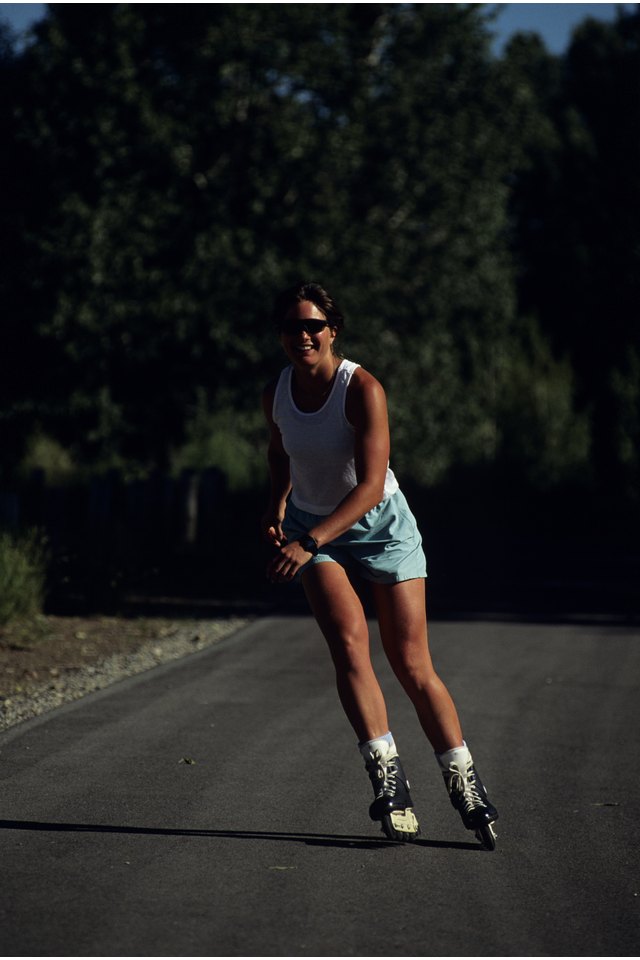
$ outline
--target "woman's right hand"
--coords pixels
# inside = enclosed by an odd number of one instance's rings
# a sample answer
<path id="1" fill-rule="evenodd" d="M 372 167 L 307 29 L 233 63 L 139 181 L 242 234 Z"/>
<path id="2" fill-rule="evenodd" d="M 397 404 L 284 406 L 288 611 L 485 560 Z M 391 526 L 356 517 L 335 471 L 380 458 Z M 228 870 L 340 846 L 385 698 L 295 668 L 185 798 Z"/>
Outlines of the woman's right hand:
<path id="1" fill-rule="evenodd" d="M 271 545 L 277 548 L 282 546 L 287 542 L 283 531 L 282 524 L 284 518 L 270 510 L 268 510 L 263 517 L 261 523 L 261 528 L 263 536 Z"/>

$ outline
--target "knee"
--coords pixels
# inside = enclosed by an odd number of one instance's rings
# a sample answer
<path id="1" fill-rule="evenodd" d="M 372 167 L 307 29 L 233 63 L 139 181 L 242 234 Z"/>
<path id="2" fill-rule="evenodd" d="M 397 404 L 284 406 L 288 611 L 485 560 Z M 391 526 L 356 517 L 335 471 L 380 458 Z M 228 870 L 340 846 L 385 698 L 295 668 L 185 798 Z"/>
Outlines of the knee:
<path id="1" fill-rule="evenodd" d="M 420 651 L 405 651 L 390 658 L 392 669 L 405 690 L 410 694 L 424 692 L 436 688 L 441 682 L 434 670 L 429 657 Z"/>
<path id="2" fill-rule="evenodd" d="M 369 639 L 367 631 L 350 628 L 346 628 L 338 632 L 329 642 L 330 651 L 337 672 L 355 672 L 370 667 L 369 646 Z"/>

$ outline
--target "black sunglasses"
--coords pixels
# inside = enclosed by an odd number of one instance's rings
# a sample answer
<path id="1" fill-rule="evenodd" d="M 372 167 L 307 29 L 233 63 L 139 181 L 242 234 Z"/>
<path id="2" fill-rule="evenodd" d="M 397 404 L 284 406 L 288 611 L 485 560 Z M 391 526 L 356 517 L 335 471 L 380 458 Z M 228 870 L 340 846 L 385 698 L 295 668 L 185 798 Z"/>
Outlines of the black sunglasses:
<path id="1" fill-rule="evenodd" d="M 303 331 L 310 335 L 314 335 L 319 333 L 326 327 L 331 326 L 327 320 L 315 319 L 309 319 L 305 320 L 297 319 L 283 320 L 280 326 L 280 331 L 288 336 L 293 336 L 297 335 Z"/>

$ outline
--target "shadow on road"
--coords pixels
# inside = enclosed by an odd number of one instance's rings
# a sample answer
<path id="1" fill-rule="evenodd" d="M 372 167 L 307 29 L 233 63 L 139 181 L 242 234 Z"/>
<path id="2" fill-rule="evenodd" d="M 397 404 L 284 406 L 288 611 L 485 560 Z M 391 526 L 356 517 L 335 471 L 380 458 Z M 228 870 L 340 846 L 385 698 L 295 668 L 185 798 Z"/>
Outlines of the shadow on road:
<path id="1" fill-rule="evenodd" d="M 617 599 L 606 594 L 600 585 L 587 583 L 577 586 L 564 583 L 531 583 L 488 588 L 484 591 L 476 584 L 473 590 L 463 585 L 458 592 L 450 584 L 439 584 L 436 578 L 431 578 L 426 589 L 429 621 L 462 622 L 473 621 L 554 624 L 564 623 L 585 626 L 636 626 L 640 621 L 640 593 L 637 598 L 627 594 Z M 268 616 L 281 617 L 311 616 L 308 604 L 299 583 L 282 587 L 274 587 L 270 598 L 231 600 L 190 597 L 128 597 L 119 608 L 119 615 L 124 618 L 155 617 L 192 620 L 218 618 L 245 617 L 250 619 Z M 375 608 L 366 584 L 354 583 L 369 618 L 375 618 Z M 51 612 L 70 615 L 78 614 L 78 609 L 60 607 Z"/>
<path id="2" fill-rule="evenodd" d="M 360 849 L 374 849 L 402 845 L 394 841 L 360 836 L 337 835 L 293 832 L 246 831 L 203 829 L 194 829 L 67 823 L 14 820 L 0 820 L 0 829 L 48 832 L 100 833 L 154 836 L 178 836 L 256 840 L 272 840 L 305 844 L 311 846 L 318 846 Z M 419 839 L 413 842 L 414 846 L 478 851 L 482 852 L 483 848 L 476 843 Z"/>

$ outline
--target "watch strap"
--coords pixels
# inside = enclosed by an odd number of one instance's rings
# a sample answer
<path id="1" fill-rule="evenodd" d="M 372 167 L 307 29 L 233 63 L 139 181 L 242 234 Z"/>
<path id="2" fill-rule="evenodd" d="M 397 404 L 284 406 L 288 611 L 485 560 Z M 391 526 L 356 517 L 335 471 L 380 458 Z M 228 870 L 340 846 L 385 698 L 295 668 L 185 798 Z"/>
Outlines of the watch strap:
<path id="1" fill-rule="evenodd" d="M 303 536 L 299 537 L 299 541 L 298 541 L 305 550 L 315 556 L 318 554 L 318 544 L 314 537 L 309 534 L 304 534 Z"/>

